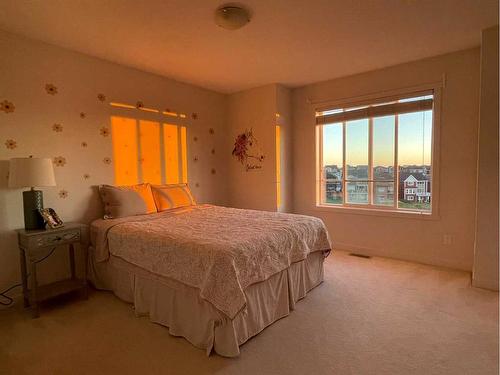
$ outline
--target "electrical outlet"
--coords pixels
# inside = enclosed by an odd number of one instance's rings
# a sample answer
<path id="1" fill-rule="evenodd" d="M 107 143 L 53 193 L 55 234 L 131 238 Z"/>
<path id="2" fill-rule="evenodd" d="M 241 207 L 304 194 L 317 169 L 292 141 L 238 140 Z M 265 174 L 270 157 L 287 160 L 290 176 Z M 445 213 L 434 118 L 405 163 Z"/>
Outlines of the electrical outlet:
<path id="1" fill-rule="evenodd" d="M 444 234 L 443 237 L 443 244 L 446 245 L 450 245 L 452 244 L 453 236 L 450 234 Z"/>

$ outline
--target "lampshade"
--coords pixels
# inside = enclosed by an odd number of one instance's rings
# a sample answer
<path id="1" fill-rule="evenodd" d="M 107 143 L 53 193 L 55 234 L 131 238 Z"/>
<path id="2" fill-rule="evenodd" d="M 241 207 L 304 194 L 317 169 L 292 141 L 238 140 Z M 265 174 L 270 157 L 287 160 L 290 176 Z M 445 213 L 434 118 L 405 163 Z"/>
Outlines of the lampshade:
<path id="1" fill-rule="evenodd" d="M 8 184 L 10 188 L 29 187 L 55 186 L 56 184 L 54 173 L 52 160 L 48 158 L 36 158 L 31 157 L 27 158 L 14 158 L 10 159 L 9 168 L 9 180 Z"/>

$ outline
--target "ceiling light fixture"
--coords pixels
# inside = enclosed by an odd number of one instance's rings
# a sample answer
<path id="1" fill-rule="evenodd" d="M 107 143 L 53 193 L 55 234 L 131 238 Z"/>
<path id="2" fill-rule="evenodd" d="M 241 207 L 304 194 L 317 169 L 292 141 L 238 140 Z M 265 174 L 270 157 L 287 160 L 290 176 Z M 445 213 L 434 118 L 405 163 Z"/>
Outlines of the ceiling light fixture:
<path id="1" fill-rule="evenodd" d="M 231 30 L 235 30 L 240 28 L 247 24 L 250 20 L 250 16 L 249 11 L 241 6 L 237 5 L 231 5 L 227 4 L 218 8 L 215 12 L 215 23 L 219 26 L 226 29 Z"/>

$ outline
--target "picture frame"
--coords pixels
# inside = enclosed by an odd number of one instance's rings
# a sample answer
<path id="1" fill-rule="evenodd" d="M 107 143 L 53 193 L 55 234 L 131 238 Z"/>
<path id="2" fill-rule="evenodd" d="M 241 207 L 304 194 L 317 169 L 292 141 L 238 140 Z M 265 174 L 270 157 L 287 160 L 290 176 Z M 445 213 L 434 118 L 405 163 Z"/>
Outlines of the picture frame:
<path id="1" fill-rule="evenodd" d="M 38 211 L 44 220 L 46 225 L 47 226 L 51 229 L 59 228 L 64 226 L 63 222 L 53 208 L 44 208 L 42 209 L 38 209 Z"/>

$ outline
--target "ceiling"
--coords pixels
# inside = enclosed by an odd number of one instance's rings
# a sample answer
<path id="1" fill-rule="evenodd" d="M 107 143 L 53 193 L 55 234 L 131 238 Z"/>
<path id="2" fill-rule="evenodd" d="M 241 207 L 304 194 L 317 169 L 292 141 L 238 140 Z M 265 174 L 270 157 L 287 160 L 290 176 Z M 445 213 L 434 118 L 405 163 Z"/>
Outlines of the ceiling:
<path id="1" fill-rule="evenodd" d="M 0 29 L 29 37 L 131 67 L 225 93 L 230 93 L 271 83 L 280 83 L 292 87 L 362 72 L 480 45 L 480 30 L 498 23 L 498 0 L 242 0 L 253 14 L 251 22 L 240 30 L 230 31 L 217 27 L 213 20 L 214 10 L 225 1 L 207 0 L 55 0 L 36 1 L 15 0 L 0 0 Z"/>

